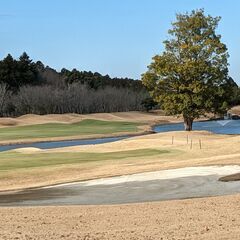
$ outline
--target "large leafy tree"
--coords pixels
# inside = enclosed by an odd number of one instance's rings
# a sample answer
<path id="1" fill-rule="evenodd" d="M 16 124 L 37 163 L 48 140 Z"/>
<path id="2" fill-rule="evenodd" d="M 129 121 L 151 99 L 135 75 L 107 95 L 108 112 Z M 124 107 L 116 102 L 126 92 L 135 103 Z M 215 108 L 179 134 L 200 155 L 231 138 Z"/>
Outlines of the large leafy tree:
<path id="1" fill-rule="evenodd" d="M 221 17 L 213 17 L 205 14 L 203 9 L 189 13 L 176 15 L 176 22 L 172 23 L 172 29 L 169 30 L 170 38 L 164 42 L 165 50 L 162 54 L 154 57 L 152 63 L 148 66 L 148 70 L 142 77 L 143 83 L 149 90 L 151 95 L 161 106 L 168 114 L 175 115 L 182 115 L 184 119 L 185 129 L 191 131 L 193 120 L 208 112 L 213 112 L 215 113 L 222 112 L 228 107 L 228 101 L 226 91 L 228 79 L 228 64 L 227 60 L 228 56 L 226 45 L 221 42 L 221 36 L 215 32 Z"/>

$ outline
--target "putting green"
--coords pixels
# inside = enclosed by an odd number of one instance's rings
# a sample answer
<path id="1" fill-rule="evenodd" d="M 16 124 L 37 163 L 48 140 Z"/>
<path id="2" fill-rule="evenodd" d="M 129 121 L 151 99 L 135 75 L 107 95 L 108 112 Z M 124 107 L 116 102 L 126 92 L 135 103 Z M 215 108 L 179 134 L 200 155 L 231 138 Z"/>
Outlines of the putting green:
<path id="1" fill-rule="evenodd" d="M 56 123 L 42 124 L 23 126 L 14 127 L 0 128 L 0 140 L 15 140 L 41 138 L 66 137 L 82 135 L 101 134 L 111 134 L 120 132 L 124 132 L 128 133 L 137 132 L 138 130 L 139 123 L 121 122 L 107 121 L 93 120 L 87 119 L 80 122 L 71 124 L 64 124 Z"/>

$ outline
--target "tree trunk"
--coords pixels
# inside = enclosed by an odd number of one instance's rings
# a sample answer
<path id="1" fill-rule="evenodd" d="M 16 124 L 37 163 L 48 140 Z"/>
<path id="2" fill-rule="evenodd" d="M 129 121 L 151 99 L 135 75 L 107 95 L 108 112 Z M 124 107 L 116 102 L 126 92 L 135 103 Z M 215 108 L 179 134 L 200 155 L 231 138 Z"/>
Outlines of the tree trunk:
<path id="1" fill-rule="evenodd" d="M 186 131 L 191 131 L 192 129 L 193 119 L 189 117 L 184 117 L 184 126 Z"/>

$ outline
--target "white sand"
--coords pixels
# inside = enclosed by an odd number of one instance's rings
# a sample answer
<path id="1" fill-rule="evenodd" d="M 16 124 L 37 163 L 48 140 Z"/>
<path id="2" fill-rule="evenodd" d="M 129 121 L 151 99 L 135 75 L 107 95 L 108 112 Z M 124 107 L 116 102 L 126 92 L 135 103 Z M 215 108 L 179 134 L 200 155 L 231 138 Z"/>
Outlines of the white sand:
<path id="1" fill-rule="evenodd" d="M 117 177 L 106 178 L 87 181 L 63 184 L 52 186 L 44 187 L 46 188 L 50 188 L 64 186 L 73 185 L 81 183 L 85 186 L 108 185 L 120 184 L 121 183 L 131 182 L 140 181 L 138 182 L 145 181 L 171 179 L 196 176 L 201 176 L 216 175 L 220 177 L 223 176 L 233 174 L 240 172 L 240 166 L 238 165 L 231 165 L 229 166 L 212 166 L 194 167 L 190 167 L 175 169 L 156 171 L 129 175 L 125 175 Z"/>

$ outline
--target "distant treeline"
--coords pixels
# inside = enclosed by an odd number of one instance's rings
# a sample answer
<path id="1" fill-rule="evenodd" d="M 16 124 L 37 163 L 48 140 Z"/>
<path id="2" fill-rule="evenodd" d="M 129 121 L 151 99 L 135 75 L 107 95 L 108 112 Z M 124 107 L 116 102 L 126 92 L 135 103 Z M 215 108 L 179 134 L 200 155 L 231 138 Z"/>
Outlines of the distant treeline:
<path id="1" fill-rule="evenodd" d="M 40 61 L 35 62 L 30 59 L 27 53 L 23 53 L 18 59 L 14 59 L 9 53 L 0 63 L 0 116 L 17 116 L 30 113 L 37 114 L 88 113 L 128 111 L 149 110 L 157 106 L 150 96 L 140 80 L 135 80 L 128 78 L 112 78 L 108 75 L 103 76 L 99 73 L 80 71 L 76 69 L 70 70 L 64 68 L 59 72 L 45 65 Z M 237 85 L 231 77 L 227 81 L 231 97 L 230 105 L 232 106 L 240 104 L 240 91 Z"/>
<path id="2" fill-rule="evenodd" d="M 112 78 L 107 75 L 104 76 L 99 73 L 95 73 L 83 71 L 79 71 L 75 69 L 70 71 L 64 68 L 59 72 L 45 65 L 41 61 L 33 62 L 26 53 L 23 53 L 18 59 L 14 59 L 9 53 L 0 63 L 0 116 L 16 116 L 29 113 L 38 114 L 85 113 L 128 111 L 150 109 L 156 105 L 149 97 L 148 93 L 140 80 L 135 80 L 127 78 Z"/>

